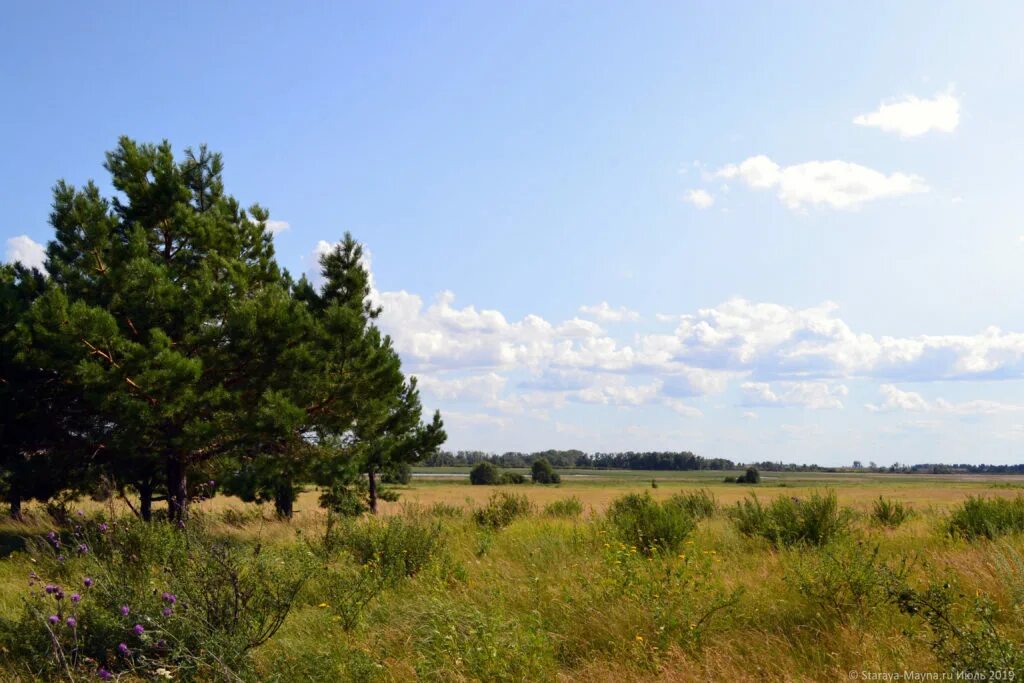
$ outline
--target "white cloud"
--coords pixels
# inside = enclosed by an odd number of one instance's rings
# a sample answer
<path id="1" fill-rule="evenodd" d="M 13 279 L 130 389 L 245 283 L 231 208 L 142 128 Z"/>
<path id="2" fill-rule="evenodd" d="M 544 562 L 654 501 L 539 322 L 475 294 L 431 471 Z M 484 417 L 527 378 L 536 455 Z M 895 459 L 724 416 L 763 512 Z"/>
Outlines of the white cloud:
<path id="1" fill-rule="evenodd" d="M 926 400 L 920 393 L 902 390 L 891 384 L 884 384 L 879 388 L 884 400 L 881 404 L 866 404 L 866 409 L 870 412 L 887 412 L 898 411 L 925 412 L 958 415 L 990 415 L 1020 412 L 1024 411 L 1024 404 L 1010 404 L 987 400 L 973 400 L 961 402 L 953 402 L 940 398 L 930 401 Z"/>
<path id="2" fill-rule="evenodd" d="M 855 209 L 867 202 L 925 192 L 929 189 L 921 177 L 899 172 L 888 174 L 854 163 L 838 160 L 806 162 L 783 167 L 766 156 L 757 155 L 749 158 L 738 164 L 727 165 L 717 171 L 716 177 L 742 180 L 753 189 L 775 189 L 779 199 L 789 208 L 798 209 L 808 205 L 825 205 L 838 209 Z"/>
<path id="3" fill-rule="evenodd" d="M 44 246 L 25 235 L 21 235 L 7 239 L 5 259 L 8 262 L 21 262 L 24 266 L 44 271 L 44 265 L 46 258 Z"/>
<path id="4" fill-rule="evenodd" d="M 600 304 L 591 306 L 587 305 L 580 306 L 579 312 L 583 314 L 592 317 L 602 322 L 617 322 L 638 320 L 640 315 L 636 312 L 624 307 L 613 308 L 606 302 L 601 302 Z"/>
<path id="5" fill-rule="evenodd" d="M 745 382 L 740 386 L 745 395 L 744 405 L 751 406 L 804 407 L 812 409 L 839 409 L 843 407 L 841 397 L 846 396 L 848 392 L 846 385 L 833 385 L 826 382 L 800 381 L 796 382 L 780 382 L 773 388 L 771 384 L 762 382 Z"/>
<path id="6" fill-rule="evenodd" d="M 684 201 L 692 204 L 699 209 L 706 209 L 711 207 L 714 203 L 714 197 L 709 193 L 702 189 L 692 189 L 687 191 L 684 197 Z"/>
<path id="7" fill-rule="evenodd" d="M 909 95 L 901 99 L 882 103 L 875 111 L 857 116 L 852 121 L 861 126 L 875 127 L 887 132 L 894 132 L 905 138 L 921 136 L 931 131 L 952 132 L 957 128 L 960 116 L 960 103 L 957 97 L 950 92 L 940 93 L 928 100 Z"/>
<path id="8" fill-rule="evenodd" d="M 287 221 L 271 220 L 266 220 L 266 229 L 275 235 L 286 230 L 290 229 L 290 225 Z"/>
<path id="9" fill-rule="evenodd" d="M 504 389 L 507 382 L 505 377 L 493 372 L 489 372 L 480 375 L 452 378 L 445 378 L 429 375 L 418 376 L 418 385 L 425 391 L 440 399 L 471 400 L 477 400 L 483 402 L 495 402 Z"/>

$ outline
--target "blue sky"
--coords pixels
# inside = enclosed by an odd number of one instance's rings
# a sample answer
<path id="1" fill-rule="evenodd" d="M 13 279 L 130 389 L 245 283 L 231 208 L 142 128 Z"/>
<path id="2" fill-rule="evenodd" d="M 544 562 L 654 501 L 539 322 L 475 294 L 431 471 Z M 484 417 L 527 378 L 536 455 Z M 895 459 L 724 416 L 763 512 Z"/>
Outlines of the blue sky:
<path id="1" fill-rule="evenodd" d="M 54 181 L 103 180 L 102 157 L 122 133 L 148 142 L 167 138 L 179 149 L 204 142 L 225 155 L 227 189 L 245 203 L 257 201 L 271 210 L 280 261 L 295 273 L 311 269 L 317 250 L 350 230 L 367 245 L 384 318 L 409 370 L 421 378 L 425 405 L 443 410 L 452 447 L 503 451 L 575 446 L 588 450 L 690 449 L 709 456 L 806 462 L 1021 462 L 1024 458 L 1024 231 L 1020 201 L 1024 75 L 1021 3 L 471 3 L 98 3 L 25 3 L 7 8 L 0 32 L 0 125 L 6 133 L 0 173 L 5 199 L 0 231 L 8 259 L 32 260 L 51 233 L 46 221 Z"/>

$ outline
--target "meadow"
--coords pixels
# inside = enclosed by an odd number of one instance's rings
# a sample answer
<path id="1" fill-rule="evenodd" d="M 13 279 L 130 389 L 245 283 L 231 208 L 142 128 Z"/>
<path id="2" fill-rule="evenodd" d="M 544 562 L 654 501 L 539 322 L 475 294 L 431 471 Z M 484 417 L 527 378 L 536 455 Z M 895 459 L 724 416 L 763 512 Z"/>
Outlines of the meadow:
<path id="1" fill-rule="evenodd" d="M 1017 504 L 1024 477 L 819 473 L 765 473 L 759 485 L 725 484 L 721 472 L 563 471 L 561 485 L 470 486 L 464 469 L 418 468 L 397 502 L 382 502 L 380 515 L 353 520 L 328 518 L 311 490 L 300 495 L 292 521 L 277 521 L 270 510 L 219 495 L 196 505 L 187 529 L 131 521 L 118 503 L 71 502 L 67 523 L 58 524 L 40 507 L 29 508 L 25 522 L 0 524 L 0 677 L 4 680 L 248 680 L 271 681 L 527 681 L 850 680 L 897 672 L 939 676 L 966 672 L 978 680 L 1009 680 L 1021 674 L 1024 621 L 1024 521 Z M 1002 507 L 971 508 L 979 501 L 1006 500 Z M 183 543 L 188 562 L 170 560 Z M 75 587 L 77 599 L 53 597 Z M 113 613 L 123 600 L 130 614 Z"/>

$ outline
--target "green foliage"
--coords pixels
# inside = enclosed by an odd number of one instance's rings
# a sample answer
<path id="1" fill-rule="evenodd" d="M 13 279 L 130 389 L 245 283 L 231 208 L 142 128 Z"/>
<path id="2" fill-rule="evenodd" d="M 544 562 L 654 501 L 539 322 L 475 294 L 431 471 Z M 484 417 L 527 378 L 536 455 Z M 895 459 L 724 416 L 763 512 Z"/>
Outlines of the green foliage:
<path id="1" fill-rule="evenodd" d="M 179 680 L 203 680 L 246 673 L 251 664 L 246 654 L 273 636 L 284 622 L 300 589 L 313 571 L 308 553 L 238 545 L 209 535 L 198 520 L 184 532 L 165 524 L 145 524 L 128 519 L 100 527 L 94 522 L 65 535 L 62 543 L 59 536 L 33 543 L 37 576 L 18 620 L 0 620 L 0 631 L 18 662 L 29 670 L 68 677 L 94 675 L 98 665 L 113 673 L 128 672 L 141 677 L 152 677 L 162 668 Z"/>
<path id="2" fill-rule="evenodd" d="M 754 467 L 748 467 L 744 474 L 736 477 L 728 477 L 725 479 L 726 483 L 753 484 L 759 484 L 761 479 L 759 471 Z"/>
<path id="3" fill-rule="evenodd" d="M 357 563 L 364 564 L 376 563 L 384 575 L 395 579 L 414 576 L 422 570 L 438 551 L 442 540 L 440 523 L 424 518 L 401 515 L 381 519 L 373 518 L 342 527 L 340 545 L 352 554 Z"/>
<path id="4" fill-rule="evenodd" d="M 532 463 L 531 470 L 531 477 L 534 484 L 556 484 L 560 483 L 560 476 L 554 470 L 550 462 L 544 458 L 539 458 Z"/>
<path id="5" fill-rule="evenodd" d="M 675 494 L 668 500 L 668 504 L 678 506 L 696 520 L 711 518 L 717 513 L 718 503 L 713 493 L 706 489 L 691 492 Z"/>
<path id="6" fill-rule="evenodd" d="M 738 531 L 744 535 L 763 537 L 776 546 L 788 546 L 801 544 L 814 545 L 823 545 L 845 533 L 849 528 L 853 514 L 847 509 L 839 507 L 835 493 L 829 490 L 825 495 L 814 492 L 805 500 L 782 496 L 775 499 L 767 506 L 763 506 L 755 494 L 751 494 L 747 499 L 737 502 L 731 511 L 732 518 Z"/>
<path id="7" fill-rule="evenodd" d="M 500 479 L 500 471 L 496 466 L 487 461 L 481 461 L 472 468 L 469 476 L 471 484 L 476 485 L 495 485 L 499 483 Z"/>
<path id="8" fill-rule="evenodd" d="M 607 518 L 617 537 L 624 543 L 639 548 L 641 552 L 650 555 L 660 551 L 669 552 L 677 550 L 685 539 L 695 527 L 694 517 L 680 506 L 668 501 L 660 504 L 654 501 L 648 492 L 643 494 L 629 494 L 616 499 L 609 506 Z"/>
<path id="9" fill-rule="evenodd" d="M 895 528 L 900 526 L 912 517 L 913 511 L 906 505 L 900 501 L 887 499 L 881 496 L 873 503 L 871 514 L 871 518 L 876 524 L 891 528 Z"/>
<path id="10" fill-rule="evenodd" d="M 499 479 L 499 483 L 503 485 L 517 485 L 524 484 L 528 481 L 525 476 L 516 472 L 501 472 Z"/>
<path id="11" fill-rule="evenodd" d="M 954 582 L 930 582 L 922 588 L 914 588 L 904 583 L 895 586 L 890 594 L 902 612 L 921 619 L 926 623 L 931 633 L 931 648 L 940 661 L 951 671 L 960 675 L 988 677 L 994 672 L 1019 672 L 1024 670 L 1024 651 L 1017 642 L 1000 632 L 996 624 L 998 610 L 990 598 L 978 595 L 963 606 L 957 599 L 967 597 L 957 590 Z"/>
<path id="12" fill-rule="evenodd" d="M 842 542 L 827 546 L 816 552 L 800 549 L 789 555 L 786 578 L 816 614 L 841 623 L 853 623 L 862 627 L 881 610 L 886 608 L 892 586 L 904 582 L 913 564 L 906 558 L 895 564 L 888 563 L 881 555 L 879 546 L 870 547 L 861 542 Z"/>
<path id="13" fill-rule="evenodd" d="M 947 529 L 951 535 L 963 537 L 972 540 L 979 538 L 993 539 L 1005 534 L 1024 531 L 1024 495 L 1014 498 L 990 498 L 970 496 L 951 514 L 947 524 Z"/>
<path id="14" fill-rule="evenodd" d="M 444 682 L 456 680 L 497 681 L 512 682 L 550 680 L 555 665 L 551 640 L 537 625 L 502 616 L 494 611 L 450 602 L 441 596 L 432 600 L 420 616 L 415 631 L 416 673 L 419 680 Z"/>
<path id="15" fill-rule="evenodd" d="M 473 511 L 473 518 L 479 526 L 491 529 L 500 529 L 506 527 L 518 518 L 530 515 L 533 506 L 525 495 L 519 495 L 499 492 L 492 495 L 484 506 Z"/>
<path id="16" fill-rule="evenodd" d="M 543 509 L 543 514 L 552 517 L 577 518 L 581 516 L 583 512 L 583 505 L 579 498 L 574 496 L 553 501 L 545 505 Z"/>

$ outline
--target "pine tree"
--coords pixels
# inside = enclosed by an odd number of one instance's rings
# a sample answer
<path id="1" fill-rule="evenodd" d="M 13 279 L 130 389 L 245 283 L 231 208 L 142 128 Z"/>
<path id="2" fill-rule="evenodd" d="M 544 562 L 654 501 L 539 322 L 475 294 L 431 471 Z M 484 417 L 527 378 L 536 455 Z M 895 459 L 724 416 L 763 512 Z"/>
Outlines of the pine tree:
<path id="1" fill-rule="evenodd" d="M 43 321 L 60 346 L 78 351 L 75 377 L 102 421 L 115 426 L 107 441 L 98 445 L 111 474 L 144 493 L 162 473 L 171 518 L 182 522 L 187 516 L 189 470 L 215 457 L 235 451 L 244 440 L 246 418 L 252 414 L 251 403 L 264 398 L 244 395 L 241 387 L 255 356 L 248 349 L 240 351 L 231 344 L 229 319 L 241 308 L 281 282 L 269 233 L 264 227 L 269 214 L 256 205 L 246 212 L 223 190 L 221 157 L 201 147 L 197 154 L 188 149 L 182 162 L 176 162 L 169 144 L 145 145 L 122 137 L 117 148 L 107 155 L 106 168 L 119 195 L 108 202 L 92 182 L 80 190 L 62 182 L 55 187 L 51 222 L 57 234 L 47 249 L 48 269 L 56 286 L 46 308 L 51 314 Z"/>

